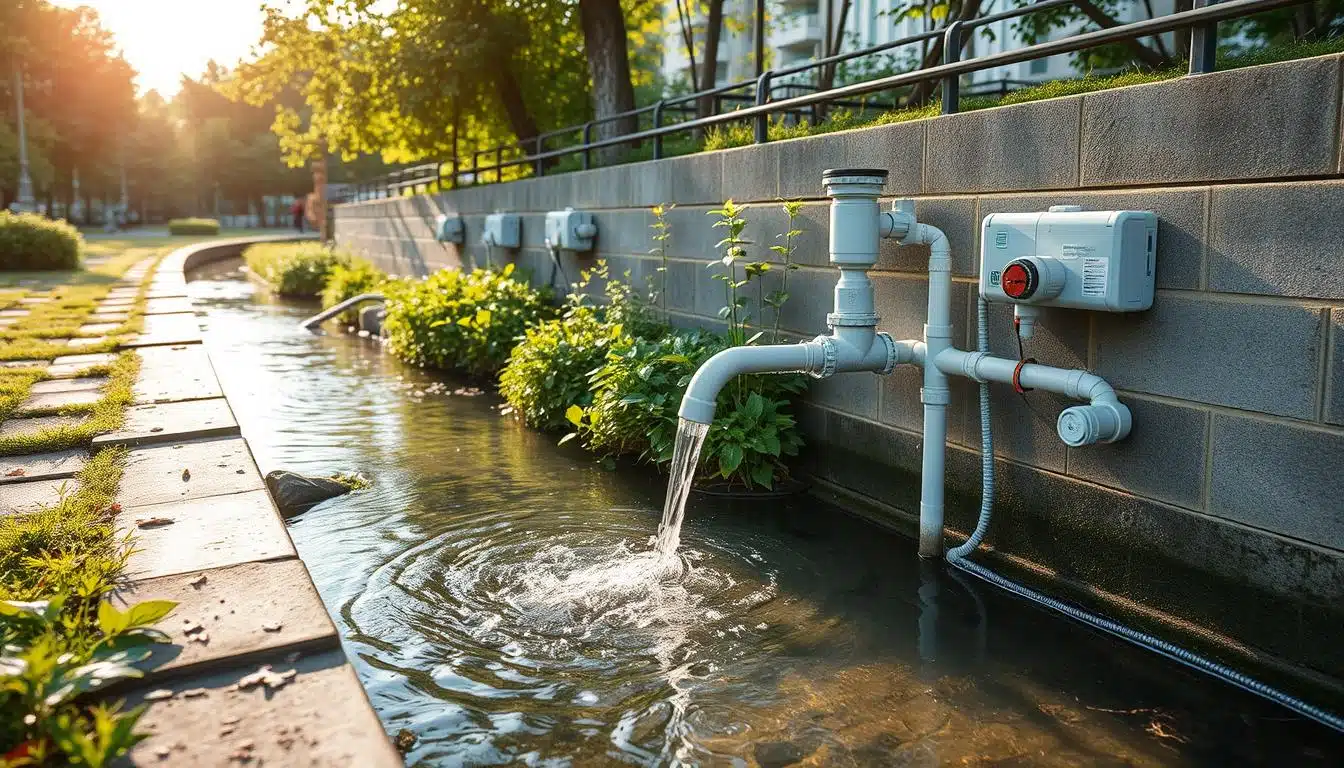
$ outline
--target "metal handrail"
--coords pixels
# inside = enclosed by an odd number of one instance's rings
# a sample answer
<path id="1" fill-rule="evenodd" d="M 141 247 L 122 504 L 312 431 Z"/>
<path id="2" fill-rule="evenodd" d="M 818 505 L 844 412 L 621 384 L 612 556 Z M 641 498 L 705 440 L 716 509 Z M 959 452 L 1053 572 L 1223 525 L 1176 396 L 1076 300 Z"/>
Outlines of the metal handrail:
<path id="1" fill-rule="evenodd" d="M 1198 44 L 1191 61 L 1192 74 L 1213 70 L 1209 39 L 1217 37 L 1209 32 L 1218 22 L 1298 4 L 1307 0 L 1201 0 L 1190 10 L 1079 34 L 1026 47 L 960 60 L 958 40 L 946 41 L 946 37 L 977 26 L 1069 4 L 1075 0 L 1043 0 L 1037 3 L 964 23 L 954 22 L 943 29 L 857 51 L 807 63 L 804 69 L 812 69 L 908 43 L 945 35 L 944 63 L 915 70 L 774 101 L 768 100 L 768 89 L 774 76 L 796 74 L 798 70 L 765 71 L 755 82 L 758 96 L 754 104 L 734 110 L 664 125 L 656 118 L 654 127 L 617 136 L 585 141 L 582 145 L 540 151 L 511 160 L 484 166 L 473 163 L 473 178 L 494 170 L 498 176 L 504 168 L 533 163 L 539 169 L 547 162 L 577 153 L 653 140 L 655 160 L 661 156 L 662 138 L 673 133 L 706 129 L 735 121 L 756 119 L 756 143 L 769 141 L 761 125 L 771 114 L 797 112 L 816 105 L 941 79 L 944 83 L 944 113 L 956 112 L 959 79 L 962 75 L 1046 57 L 1190 28 Z M 697 93 L 666 99 L 631 113 L 650 111 L 659 116 L 669 105 L 709 97 L 744 88 L 754 83 L 734 83 Z M 421 177 L 416 183 L 436 183 L 441 177 Z M 567 132 L 582 130 L 582 125 L 562 130 Z M 458 173 L 465 170 L 454 160 Z M 444 164 L 429 164 L 437 168 Z"/>

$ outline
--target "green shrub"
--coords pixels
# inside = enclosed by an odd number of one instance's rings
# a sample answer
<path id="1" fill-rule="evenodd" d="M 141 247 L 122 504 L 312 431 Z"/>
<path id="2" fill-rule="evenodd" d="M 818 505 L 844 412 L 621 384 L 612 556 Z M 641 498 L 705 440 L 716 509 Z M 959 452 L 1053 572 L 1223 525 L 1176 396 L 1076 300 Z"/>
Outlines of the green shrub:
<path id="1" fill-rule="evenodd" d="M 337 263 L 330 271 L 325 280 L 325 286 L 321 292 L 321 300 L 323 308 L 333 307 L 343 301 L 365 293 L 376 292 L 377 288 L 387 280 L 387 275 L 366 259 L 353 257 L 342 263 Z M 352 309 L 345 312 L 340 316 L 341 322 L 348 324 L 357 322 L 357 311 Z"/>
<path id="2" fill-rule="evenodd" d="M 572 406 L 586 407 L 592 402 L 588 375 L 604 362 L 609 351 L 630 344 L 634 338 L 658 338 L 667 332 L 667 326 L 656 318 L 651 302 L 635 293 L 626 280 L 610 279 L 606 262 L 600 259 L 593 269 L 583 271 L 574 291 L 568 296 L 566 312 L 561 319 L 546 321 L 527 330 L 523 338 L 513 349 L 500 377 L 500 391 L 517 415 L 528 425 L 543 429 L 559 429 L 569 424 L 565 413 Z M 606 303 L 600 306 L 590 306 L 588 289 L 595 277 L 605 280 Z"/>
<path id="3" fill-rule="evenodd" d="M 252 245 L 244 251 L 243 257 L 249 270 L 260 278 L 274 291 L 283 296 L 315 298 L 323 294 L 328 277 L 336 266 L 349 263 L 351 257 L 315 242 L 299 243 L 276 243 Z"/>
<path id="4" fill-rule="evenodd" d="M 80 268 L 84 240 L 76 229 L 63 221 L 54 221 L 35 214 L 15 214 L 0 210 L 0 270 L 71 270 Z"/>
<path id="5" fill-rule="evenodd" d="M 401 358 L 421 366 L 462 371 L 474 375 L 493 374 L 503 367 L 517 341 L 529 327 L 549 318 L 555 312 L 549 303 L 549 291 L 533 289 L 528 283 L 513 279 L 513 264 L 500 271 L 475 270 L 469 273 L 443 269 L 423 280 L 408 280 L 389 283 L 384 290 L 387 298 L 384 326 L 389 351 Z"/>
<path id="6" fill-rule="evenodd" d="M 528 329 L 522 341 L 513 347 L 508 361 L 500 375 L 499 390 L 513 410 L 527 425 L 542 429 L 557 429 L 567 426 L 566 411 L 572 406 L 587 407 L 593 401 L 587 376 L 603 362 L 610 350 L 629 340 L 621 326 L 602 322 L 595 311 L 586 308 L 561 319 L 549 320 Z"/>
<path id="7" fill-rule="evenodd" d="M 727 346 L 722 336 L 702 331 L 680 331 L 653 340 L 637 339 L 609 353 L 606 362 L 591 374 L 592 404 L 586 408 L 571 407 L 567 414 L 586 448 L 603 455 L 633 455 L 660 465 L 671 461 L 678 421 L 678 410 L 693 373 L 710 357 Z M 791 410 L 791 400 L 805 389 L 806 380 L 799 374 L 742 375 L 724 387 L 719 396 L 715 418 L 702 449 L 698 478 L 724 480 L 731 486 L 772 488 L 777 480 L 788 476 L 787 459 L 797 456 L 803 442 Z"/>
<path id="8" fill-rule="evenodd" d="M 205 218 L 171 219 L 168 224 L 169 234 L 174 235 L 218 235 L 221 228 L 218 220 Z"/>

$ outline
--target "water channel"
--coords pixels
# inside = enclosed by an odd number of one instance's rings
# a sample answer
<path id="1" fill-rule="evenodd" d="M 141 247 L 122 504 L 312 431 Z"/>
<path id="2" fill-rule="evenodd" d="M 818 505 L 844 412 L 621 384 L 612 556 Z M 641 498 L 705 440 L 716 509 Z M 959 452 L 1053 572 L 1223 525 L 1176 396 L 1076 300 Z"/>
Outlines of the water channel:
<path id="1" fill-rule="evenodd" d="M 493 392 L 400 364 L 367 339 L 302 332 L 296 324 L 313 309 L 261 297 L 230 261 L 199 273 L 188 289 L 206 314 L 208 351 L 263 473 L 278 468 L 317 474 L 361 470 L 374 480 L 373 488 L 320 505 L 290 522 L 290 531 L 380 716 L 391 734 L 406 727 L 419 737 L 407 765 L 980 765 L 1329 765 L 1344 753 L 1337 735 L 1261 701 L 976 584 L 964 584 L 915 556 L 915 543 L 807 497 L 787 502 L 732 503 L 691 495 L 677 553 L 682 566 L 670 573 L 651 566 L 667 479 L 643 468 L 602 469 L 583 451 L 501 417 Z"/>

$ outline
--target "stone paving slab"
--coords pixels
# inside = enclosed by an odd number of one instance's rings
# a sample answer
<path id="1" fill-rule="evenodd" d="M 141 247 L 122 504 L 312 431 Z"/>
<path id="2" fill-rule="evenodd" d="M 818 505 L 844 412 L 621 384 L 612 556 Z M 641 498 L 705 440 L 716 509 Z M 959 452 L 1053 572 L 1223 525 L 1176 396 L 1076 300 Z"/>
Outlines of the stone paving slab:
<path id="1" fill-rule="evenodd" d="M 116 323 L 118 326 L 126 321 L 130 316 L 128 312 L 108 312 L 96 311 L 89 316 L 92 321 L 99 322 Z"/>
<path id="2" fill-rule="evenodd" d="M 31 296 L 20 299 L 20 304 L 27 305 L 36 305 L 48 303 L 53 299 L 49 296 Z"/>
<path id="3" fill-rule="evenodd" d="M 82 470 L 88 459 L 88 453 L 80 448 L 57 452 L 16 456 L 0 457 L 0 485 L 43 480 L 70 478 Z"/>
<path id="4" fill-rule="evenodd" d="M 77 331 L 82 334 L 103 334 L 115 330 L 121 326 L 121 323 L 113 322 L 95 322 L 80 326 Z"/>
<path id="5" fill-rule="evenodd" d="M 57 357 L 52 362 L 53 365 L 79 365 L 86 366 L 109 364 L 115 361 L 117 356 L 115 353 L 106 352 L 104 353 L 96 353 L 74 354 Z"/>
<path id="6" fill-rule="evenodd" d="M 40 367 L 48 365 L 50 361 L 43 359 L 25 359 L 19 360 L 0 361 L 0 367 L 13 369 L 17 368 L 36 367 Z"/>
<path id="7" fill-rule="evenodd" d="M 126 507 L 185 500 L 264 489 L 264 482 L 243 438 L 230 437 L 134 448 L 129 452 L 118 499 Z M 190 473 L 189 480 L 183 480 L 184 469 Z"/>
<path id="8" fill-rule="evenodd" d="M 244 564 L 139 581 L 118 590 L 113 596 L 114 604 L 123 609 L 140 601 L 165 599 L 179 603 L 174 612 L 155 626 L 172 638 L 171 645 L 150 645 L 153 655 L 139 666 L 157 677 L 193 668 L 193 672 L 236 656 L 272 652 L 281 649 L 315 652 L 339 647 L 339 636 L 301 560 L 289 559 Z"/>
<path id="9" fill-rule="evenodd" d="M 134 299 L 138 297 L 140 292 L 138 288 L 119 288 L 109 291 L 104 298 L 113 299 Z"/>
<path id="10" fill-rule="evenodd" d="M 132 446 L 166 442 L 178 442 L 190 439 L 239 435 L 240 430 L 226 399 L 221 398 L 135 406 L 125 411 L 125 421 L 119 430 L 93 438 L 92 444 L 95 449 L 115 445 Z"/>
<path id="11" fill-rule="evenodd" d="M 86 416 L 42 416 L 44 417 L 21 418 L 12 418 L 0 423 L 0 437 L 16 437 L 30 435 L 49 428 L 65 426 L 77 426 L 85 420 Z"/>
<path id="12" fill-rule="evenodd" d="M 0 494 L 0 515 L 32 512 L 43 506 L 53 506 L 60 501 L 62 491 L 68 494 L 74 492 L 78 486 L 77 480 L 70 479 L 41 479 L 4 485 L 3 490 Z"/>
<path id="13" fill-rule="evenodd" d="M 187 298 L 185 286 L 177 288 L 152 289 L 145 295 L 148 300 L 180 298 Z"/>
<path id="14" fill-rule="evenodd" d="M 75 349 L 103 344 L 108 341 L 108 337 L 99 336 L 101 337 L 75 338 L 70 340 L 68 346 Z"/>
<path id="15" fill-rule="evenodd" d="M 20 318 L 28 316 L 30 314 L 30 310 L 26 309 L 19 309 L 15 308 L 13 309 L 8 309 L 0 310 L 0 317 L 9 318 Z"/>
<path id="16" fill-rule="evenodd" d="M 170 691 L 173 697 L 152 702 L 136 728 L 152 734 L 130 751 L 129 760 L 133 766 L 348 766 L 362 768 L 400 768 L 405 764 L 392 746 L 351 666 L 341 651 L 335 650 L 287 661 L 284 652 L 268 658 L 273 673 L 292 678 L 280 688 L 258 686 L 236 691 L 239 680 L 259 670 L 257 664 L 235 667 L 161 686 L 151 682 L 127 693 L 127 708 L 141 704 L 151 692 Z"/>
<path id="17" fill-rule="evenodd" d="M 19 322 L 19 318 L 9 317 L 0 317 L 0 328 L 8 327 L 16 324 Z"/>
<path id="18" fill-rule="evenodd" d="M 107 299 L 96 303 L 96 308 L 100 310 L 124 310 L 134 306 L 135 302 L 133 299 Z"/>
<path id="19" fill-rule="evenodd" d="M 160 299 L 152 299 L 146 302 L 145 315 L 151 315 L 185 313 L 193 312 L 193 306 L 191 300 L 187 298 L 164 298 Z"/>
<path id="20" fill-rule="evenodd" d="M 144 332 L 121 346 L 131 348 L 147 346 L 198 343 L 202 340 L 198 317 L 190 313 L 176 313 L 172 314 L 145 316 L 144 321 Z"/>
<path id="21" fill-rule="evenodd" d="M 141 580 L 252 562 L 298 556 L 266 489 L 228 495 L 214 495 L 161 504 L 133 505 L 122 499 L 123 508 L 116 518 L 117 531 L 135 534 L 135 549 L 128 560 L 125 573 L 128 579 Z M 140 521 L 154 521 L 152 525 L 143 525 Z"/>
<path id="22" fill-rule="evenodd" d="M 89 390 L 73 390 L 58 392 L 32 393 L 16 410 L 20 413 L 77 406 L 90 405 L 99 401 L 102 397 L 102 393 L 96 390 Z"/>
<path id="23" fill-rule="evenodd" d="M 222 397 L 223 393 L 204 347 L 200 345 L 143 347 L 137 350 L 141 363 L 139 379 L 134 388 L 134 400 L 136 404 L 205 399 Z"/>
<path id="24" fill-rule="evenodd" d="M 97 376 L 95 377 L 83 377 L 64 379 L 57 379 L 40 381 L 33 384 L 30 390 L 31 394 L 44 394 L 62 392 L 97 391 L 109 381 L 108 377 Z"/>

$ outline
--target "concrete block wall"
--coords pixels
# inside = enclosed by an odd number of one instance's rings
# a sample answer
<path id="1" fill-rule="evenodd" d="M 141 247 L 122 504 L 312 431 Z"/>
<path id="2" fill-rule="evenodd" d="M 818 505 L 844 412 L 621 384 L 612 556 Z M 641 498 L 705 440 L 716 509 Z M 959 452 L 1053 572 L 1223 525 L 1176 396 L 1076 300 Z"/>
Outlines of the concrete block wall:
<path id="1" fill-rule="evenodd" d="M 1053 204 L 1153 210 L 1160 217 L 1156 300 L 1152 311 L 1125 315 L 1048 310 L 1025 351 L 1046 364 L 1089 369 L 1111 380 L 1135 414 L 1132 436 L 1117 445 L 1070 449 L 1058 441 L 1053 427 L 1064 398 L 995 388 L 993 405 L 1000 488 L 990 543 L 997 561 L 1051 582 L 1050 589 L 1166 632 L 1192 628 L 1208 650 L 1233 660 L 1249 658 L 1344 689 L 1344 339 L 1344 179 L 1341 166 L 1341 56 L 1330 56 L 765 145 L 421 196 L 346 205 L 336 209 L 336 239 L 397 274 L 419 274 L 486 258 L 480 247 L 447 248 L 432 240 L 432 219 L 440 210 L 463 214 L 470 242 L 478 240 L 484 214 L 497 209 L 523 213 L 524 248 L 494 259 L 513 259 L 546 284 L 553 270 L 541 246 L 543 212 L 571 205 L 596 212 L 599 255 L 638 281 L 654 273 L 649 206 L 674 201 L 667 293 L 678 322 L 714 326 L 724 291 L 709 269 L 720 234 L 706 214 L 726 197 L 750 204 L 748 235 L 761 259 L 786 225 L 778 198 L 804 198 L 797 261 L 782 325 L 798 337 L 824 332 L 835 274 L 827 265 L 827 212 L 819 177 L 826 167 L 889 168 L 888 198 L 914 197 L 919 218 L 945 229 L 954 247 L 956 340 L 964 349 L 973 347 L 980 219 L 991 212 L 1043 210 Z M 806 466 L 819 489 L 901 525 L 917 516 L 921 418 L 918 371 L 905 368 L 888 377 L 854 373 L 814 384 L 798 416 L 814 446 Z M 874 277 L 882 328 L 900 339 L 920 336 L 925 311 L 927 251 L 885 243 Z M 969 531 L 978 499 L 979 427 L 973 386 L 954 380 L 948 463 L 951 528 Z M 990 306 L 994 353 L 1016 356 L 1009 306 Z M 564 258 L 569 279 L 593 257 Z"/>

